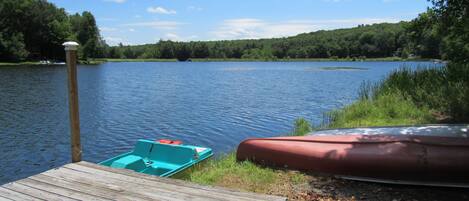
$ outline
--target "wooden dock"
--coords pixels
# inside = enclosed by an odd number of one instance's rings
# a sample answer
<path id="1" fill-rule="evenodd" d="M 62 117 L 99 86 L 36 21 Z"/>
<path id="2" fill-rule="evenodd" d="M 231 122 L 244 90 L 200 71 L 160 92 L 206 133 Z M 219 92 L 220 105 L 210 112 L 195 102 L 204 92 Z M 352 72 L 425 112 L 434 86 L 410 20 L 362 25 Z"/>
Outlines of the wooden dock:
<path id="1" fill-rule="evenodd" d="M 179 180 L 164 178 L 138 173 L 132 171 L 121 169 L 115 169 L 87 162 L 78 162 L 69 164 L 23 179 L 13 182 L 5 184 L 0 187 L 0 200 L 238 200 L 286 200 L 285 198 L 275 196 L 244 192 L 240 192 L 224 188 L 204 186 Z"/>

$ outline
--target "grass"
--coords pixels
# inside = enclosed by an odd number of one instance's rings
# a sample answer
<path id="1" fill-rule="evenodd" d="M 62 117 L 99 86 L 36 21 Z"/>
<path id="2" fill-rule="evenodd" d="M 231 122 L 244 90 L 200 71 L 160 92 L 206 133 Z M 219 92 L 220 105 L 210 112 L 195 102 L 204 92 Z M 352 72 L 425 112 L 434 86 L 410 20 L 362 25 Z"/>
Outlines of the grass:
<path id="1" fill-rule="evenodd" d="M 302 136 L 312 131 L 312 127 L 311 125 L 306 119 L 302 118 L 299 118 L 295 120 L 293 132 L 290 134 L 293 136 Z"/>
<path id="2" fill-rule="evenodd" d="M 175 62 L 178 60 L 176 59 L 124 59 L 108 58 L 104 58 L 106 59 L 101 59 L 108 62 Z"/>
<path id="3" fill-rule="evenodd" d="M 201 184 L 219 186 L 246 191 L 268 194 L 280 195 L 294 198 L 301 194 L 305 194 L 307 190 L 301 186 L 307 186 L 311 179 L 308 174 L 297 171 L 282 169 L 274 169 L 260 166 L 248 161 L 236 162 L 236 152 L 231 153 L 208 161 L 204 164 L 195 168 L 190 172 L 184 175 L 182 179 Z M 311 124 L 303 118 L 300 118 L 295 121 L 295 127 L 291 135 L 299 136 L 304 135 L 312 130 Z"/>
<path id="4" fill-rule="evenodd" d="M 381 126 L 406 125 L 432 123 L 437 122 L 428 108 L 424 107 L 419 108 L 415 104 L 398 93 L 390 93 L 388 94 L 380 95 L 373 99 L 362 99 L 352 104 L 341 109 L 330 112 L 326 115 L 326 124 L 328 128 L 364 127 L 365 126 Z"/>
<path id="5" fill-rule="evenodd" d="M 327 113 L 323 125 L 333 128 L 342 127 L 375 126 L 402 125 L 434 123 L 469 123 L 469 64 L 449 63 L 446 67 L 440 68 L 436 68 L 431 66 L 421 67 L 415 70 L 405 67 L 391 73 L 387 78 L 380 82 L 376 83 L 364 83 L 359 93 L 360 97 L 358 101 L 341 109 Z"/>
<path id="6" fill-rule="evenodd" d="M 28 62 L 0 62 L 0 66 L 12 66 L 27 65 L 40 65 L 40 62 L 30 61 L 26 61 Z"/>
<path id="7" fill-rule="evenodd" d="M 412 70 L 404 67 L 390 74 L 386 79 L 379 83 L 365 85 L 360 92 L 362 99 L 368 99 L 373 100 L 377 99 L 381 96 L 392 93 L 398 93 L 405 99 L 410 101 L 418 108 L 423 109 L 427 108 L 437 115 L 440 121 L 452 123 L 462 123 L 469 122 L 469 64 L 450 63 L 445 67 L 441 68 L 427 67 L 422 67 L 416 70 Z"/>
<path id="8" fill-rule="evenodd" d="M 78 60 L 79 65 L 80 64 L 89 65 L 97 65 L 102 64 L 106 62 L 106 60 L 100 59 L 89 59 L 85 60 Z"/>
<path id="9" fill-rule="evenodd" d="M 237 162 L 235 154 L 232 153 L 214 160 L 209 161 L 204 165 L 195 170 L 183 179 L 202 184 L 219 186 L 253 192 L 285 195 L 293 191 L 298 186 L 308 182 L 307 175 L 296 171 L 283 170 L 279 170 L 261 167 L 252 163 L 247 161 Z"/>

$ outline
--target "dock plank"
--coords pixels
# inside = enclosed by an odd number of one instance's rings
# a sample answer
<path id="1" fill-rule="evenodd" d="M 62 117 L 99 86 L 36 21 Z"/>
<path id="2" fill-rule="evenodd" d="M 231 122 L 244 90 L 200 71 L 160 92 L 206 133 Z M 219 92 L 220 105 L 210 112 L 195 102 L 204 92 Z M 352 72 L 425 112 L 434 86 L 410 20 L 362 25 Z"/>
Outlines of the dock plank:
<path id="1" fill-rule="evenodd" d="M 63 188 L 62 186 L 54 185 L 56 184 L 47 183 L 31 179 L 32 178 L 27 178 L 16 182 L 18 183 L 29 186 L 30 187 L 38 189 L 47 189 L 49 193 L 50 192 L 53 193 L 69 198 L 77 200 L 83 199 L 88 200 L 104 201 L 105 199 L 99 198 L 101 197 L 94 196 L 75 190 Z"/>
<path id="2" fill-rule="evenodd" d="M 187 195 L 200 197 L 203 200 L 260 200 L 256 197 L 243 197 L 235 196 L 223 192 L 219 192 L 214 189 L 213 188 L 209 190 L 205 189 L 200 189 L 186 186 L 176 185 L 161 181 L 160 177 L 156 177 L 156 180 L 149 179 L 150 175 L 146 175 L 142 178 L 138 178 L 134 176 L 130 176 L 126 175 L 110 173 L 107 171 L 86 167 L 80 167 L 74 164 L 66 165 L 65 168 L 74 169 L 81 171 L 85 171 L 89 173 L 93 173 L 99 175 L 103 177 L 107 180 L 119 180 L 122 182 L 129 184 L 131 183 L 136 184 L 145 185 L 145 188 L 158 190 L 164 191 L 170 194 L 175 194 L 177 191 L 177 195 Z"/>
<path id="3" fill-rule="evenodd" d="M 183 187 L 187 187 L 197 189 L 201 191 L 217 192 L 221 194 L 222 196 L 226 197 L 232 195 L 238 198 L 238 199 L 243 198 L 243 200 L 264 200 L 277 201 L 286 200 L 286 198 L 284 197 L 269 195 L 247 192 L 242 192 L 231 189 L 220 187 L 209 186 L 201 185 L 186 181 L 160 177 L 149 175 L 137 173 L 133 171 L 124 169 L 116 169 L 103 166 L 83 161 L 79 163 L 73 164 L 68 164 L 67 168 L 71 165 L 76 165 L 90 167 L 90 168 L 102 170 L 119 174 L 123 174 L 132 177 L 136 178 L 140 178 L 157 182 L 161 182 L 167 184 L 171 184 L 179 187 L 179 188 Z"/>
<path id="4" fill-rule="evenodd" d="M 0 200 L 172 200 L 217 200 L 238 201 L 270 200 L 274 201 L 287 199 L 282 197 L 246 192 L 241 192 L 225 188 L 200 185 L 180 180 L 171 179 L 138 173 L 129 170 L 112 168 L 87 162 L 79 162 L 65 165 L 21 180 L 5 184 L 0 187 Z"/>
<path id="5" fill-rule="evenodd" d="M 35 175 L 31 177 L 31 179 L 48 183 L 49 182 L 62 186 L 66 188 L 83 192 L 110 200 L 115 200 L 119 198 L 119 200 L 128 201 L 135 200 L 137 196 L 130 196 L 127 194 L 120 193 L 124 190 L 117 189 L 113 186 L 101 185 L 94 185 L 93 183 L 87 182 L 88 180 L 81 178 L 77 179 L 63 175 L 51 174 L 47 172 L 43 174 Z"/>
<path id="6" fill-rule="evenodd" d="M 14 200 L 7 198 L 9 197 L 3 197 L 1 194 L 0 196 L 0 201 L 14 201 Z"/>
<path id="7" fill-rule="evenodd" d="M 57 201 L 65 200 L 68 201 L 76 200 L 77 199 L 67 198 L 69 197 L 59 195 L 48 191 L 48 189 L 38 189 L 19 183 L 22 181 L 20 180 L 15 182 L 14 182 L 3 185 L 3 187 L 17 192 L 21 192 L 22 193 L 42 200 Z"/>
<path id="8" fill-rule="evenodd" d="M 11 190 L 6 188 L 0 187 L 0 196 L 5 197 L 3 198 L 8 198 L 11 200 L 22 201 L 26 201 L 39 200 L 39 198 L 37 198 L 24 194 Z"/>
<path id="9" fill-rule="evenodd" d="M 188 200 L 195 199 L 197 198 L 192 198 L 190 194 L 182 193 L 175 194 L 171 189 L 167 189 L 163 188 L 164 184 L 162 185 L 155 185 L 153 186 L 147 182 L 143 181 L 136 181 L 130 178 L 122 179 L 114 178 L 110 176 L 107 176 L 98 172 L 93 173 L 91 172 L 77 171 L 72 169 L 62 168 L 58 174 L 62 174 L 68 178 L 81 179 L 85 179 L 91 175 L 93 175 L 97 178 L 89 179 L 85 180 L 94 185 L 104 184 L 116 186 L 124 191 L 119 194 L 125 194 L 130 193 L 134 195 L 138 195 L 142 199 L 148 199 L 150 200 L 156 198 L 159 200 Z"/>

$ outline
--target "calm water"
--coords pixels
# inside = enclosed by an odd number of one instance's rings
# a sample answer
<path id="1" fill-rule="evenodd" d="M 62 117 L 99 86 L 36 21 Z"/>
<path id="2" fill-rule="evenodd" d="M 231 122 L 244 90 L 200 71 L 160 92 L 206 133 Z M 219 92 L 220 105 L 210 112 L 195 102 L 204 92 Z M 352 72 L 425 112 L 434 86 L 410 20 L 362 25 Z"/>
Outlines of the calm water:
<path id="1" fill-rule="evenodd" d="M 402 64 L 413 67 L 430 63 L 414 62 L 250 62 L 233 62 L 185 63 L 169 62 L 167 63 L 108 63 L 97 66 L 79 66 L 79 90 L 82 140 L 84 160 L 97 162 L 131 149 L 136 141 L 141 138 L 152 139 L 169 138 L 182 140 L 186 143 L 212 147 L 217 154 L 234 150 L 240 141 L 249 137 L 261 137 L 282 135 L 291 131 L 294 118 L 303 117 L 317 123 L 322 119 L 322 113 L 348 104 L 356 99 L 359 86 L 365 80 L 377 81 Z M 66 76 L 65 66 L 45 67 L 0 67 L 0 159 L 0 183 L 15 180 L 70 162 L 70 146 Z M 367 68 L 368 70 L 350 70 L 346 71 L 320 70 L 325 66 L 341 66 Z"/>

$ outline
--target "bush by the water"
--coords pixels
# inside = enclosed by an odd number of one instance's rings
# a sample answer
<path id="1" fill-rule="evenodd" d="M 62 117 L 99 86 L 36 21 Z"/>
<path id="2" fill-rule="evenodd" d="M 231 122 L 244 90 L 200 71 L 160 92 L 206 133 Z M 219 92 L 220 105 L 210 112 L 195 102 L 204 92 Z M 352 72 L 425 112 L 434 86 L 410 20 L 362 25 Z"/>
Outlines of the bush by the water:
<path id="1" fill-rule="evenodd" d="M 360 99 L 356 102 L 342 109 L 328 113 L 324 123 L 327 127 L 346 127 L 369 126 L 401 125 L 431 123 L 465 123 L 469 122 L 469 64 L 450 63 L 446 66 L 441 68 L 428 66 L 429 67 L 421 67 L 415 70 L 405 67 L 393 72 L 383 81 L 376 83 L 364 83 L 360 92 Z"/>
<path id="2" fill-rule="evenodd" d="M 299 118 L 295 120 L 294 129 L 291 135 L 296 136 L 302 136 L 312 131 L 312 127 L 311 125 L 306 119 L 302 118 Z"/>
<path id="3" fill-rule="evenodd" d="M 381 83 L 365 86 L 361 92 L 361 98 L 373 100 L 387 94 L 399 94 L 407 100 L 411 100 L 418 108 L 427 108 L 436 114 L 447 117 L 446 121 L 462 123 L 461 122 L 469 122 L 469 64 L 449 63 L 447 66 L 440 68 L 429 67 L 412 70 L 408 68 L 402 68 L 392 73 Z"/>
<path id="4" fill-rule="evenodd" d="M 372 99 L 362 99 L 344 108 L 330 112 L 326 115 L 325 124 L 328 128 L 351 127 L 376 126 L 382 126 L 418 124 L 433 122 L 434 120 L 429 109 L 424 107 L 422 108 L 417 107 L 413 102 L 407 99 L 400 93 L 381 94 Z"/>

